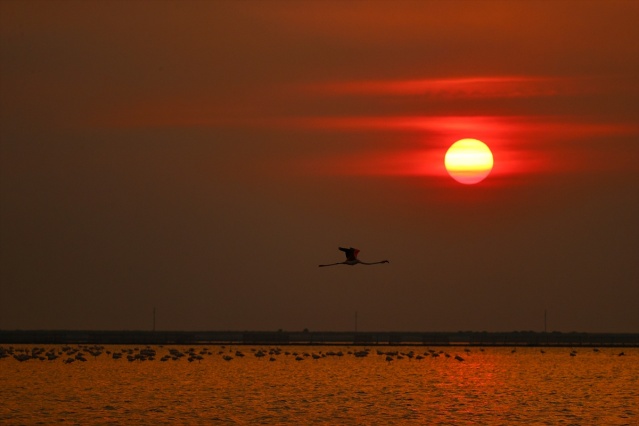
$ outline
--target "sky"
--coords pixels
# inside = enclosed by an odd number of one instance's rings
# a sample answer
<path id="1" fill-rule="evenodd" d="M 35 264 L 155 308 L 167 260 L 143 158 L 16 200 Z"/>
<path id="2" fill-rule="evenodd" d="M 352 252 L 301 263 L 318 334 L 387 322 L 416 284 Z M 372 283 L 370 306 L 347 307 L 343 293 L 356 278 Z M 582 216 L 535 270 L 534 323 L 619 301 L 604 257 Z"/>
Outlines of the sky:
<path id="1" fill-rule="evenodd" d="M 544 311 L 548 331 L 639 332 L 639 2 L 633 1 L 179 1 L 6 1 L 0 2 L 0 329 L 151 330 L 155 307 L 157 330 L 455 331 L 544 331 Z M 491 148 L 495 162 L 491 174 L 480 183 L 465 186 L 449 177 L 443 163 L 449 145 L 463 138 L 480 139 Z M 388 264 L 317 268 L 321 264 L 345 261 L 339 246 L 359 248 L 361 261 L 390 260 Z"/>

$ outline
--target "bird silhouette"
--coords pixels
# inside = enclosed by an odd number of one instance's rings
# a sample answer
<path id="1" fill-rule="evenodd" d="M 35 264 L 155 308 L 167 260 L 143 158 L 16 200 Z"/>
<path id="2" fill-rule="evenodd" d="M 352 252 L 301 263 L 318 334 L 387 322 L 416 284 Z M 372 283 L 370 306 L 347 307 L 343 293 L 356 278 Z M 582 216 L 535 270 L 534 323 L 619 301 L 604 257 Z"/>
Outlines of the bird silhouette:
<path id="1" fill-rule="evenodd" d="M 360 250 L 352 247 L 348 248 L 338 247 L 340 251 L 344 252 L 346 256 L 346 261 L 329 264 L 322 264 L 318 267 L 324 267 L 328 266 L 341 265 L 343 264 L 353 266 L 358 264 L 369 265 L 385 263 L 389 263 L 388 259 L 376 262 L 371 262 L 369 263 L 361 261 L 356 258 Z"/>

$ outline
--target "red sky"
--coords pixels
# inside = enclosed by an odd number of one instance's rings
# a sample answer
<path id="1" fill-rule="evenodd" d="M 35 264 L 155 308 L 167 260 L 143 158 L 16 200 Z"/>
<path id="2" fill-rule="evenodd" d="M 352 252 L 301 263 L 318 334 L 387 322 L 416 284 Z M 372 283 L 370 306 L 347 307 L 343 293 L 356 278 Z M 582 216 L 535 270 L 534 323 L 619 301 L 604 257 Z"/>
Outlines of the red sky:
<path id="1" fill-rule="evenodd" d="M 225 1 L 146 2 L 0 1 L 0 328 L 150 329 L 153 306 L 157 308 L 159 329 L 350 330 L 357 310 L 360 330 L 541 330 L 546 308 L 550 330 L 639 332 L 639 132 L 639 3 L 632 1 L 520 1 L 327 2 Z M 480 139 L 492 148 L 495 162 L 492 174 L 478 185 L 464 186 L 449 178 L 443 166 L 443 155 L 452 142 L 467 137 Z M 389 265 L 317 268 L 317 264 L 341 261 L 340 245 L 358 247 L 363 260 L 391 259 Z"/>

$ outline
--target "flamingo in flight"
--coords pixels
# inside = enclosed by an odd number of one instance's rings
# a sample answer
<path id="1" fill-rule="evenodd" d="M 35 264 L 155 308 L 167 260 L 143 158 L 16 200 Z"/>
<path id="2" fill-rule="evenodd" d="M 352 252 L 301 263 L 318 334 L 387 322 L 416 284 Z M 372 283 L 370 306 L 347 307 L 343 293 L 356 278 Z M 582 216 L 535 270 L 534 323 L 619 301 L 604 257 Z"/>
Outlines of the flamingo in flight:
<path id="1" fill-rule="evenodd" d="M 328 266 L 341 265 L 343 264 L 353 266 L 357 264 L 369 265 L 385 263 L 389 263 L 388 259 L 376 262 L 367 263 L 359 260 L 357 256 L 360 250 L 355 248 L 347 248 L 339 247 L 339 250 L 344 252 L 346 256 L 346 261 L 329 264 L 323 264 L 318 267 L 324 267 Z"/>

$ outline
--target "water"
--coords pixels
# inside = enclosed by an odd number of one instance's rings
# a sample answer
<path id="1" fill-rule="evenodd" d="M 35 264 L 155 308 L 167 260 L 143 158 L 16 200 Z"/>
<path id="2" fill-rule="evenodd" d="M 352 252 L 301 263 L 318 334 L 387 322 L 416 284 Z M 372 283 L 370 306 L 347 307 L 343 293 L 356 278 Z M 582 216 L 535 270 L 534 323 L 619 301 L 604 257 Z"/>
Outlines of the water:
<path id="1" fill-rule="evenodd" d="M 353 354 L 362 347 L 282 347 L 280 352 L 269 354 L 270 347 L 194 347 L 192 354 L 202 356 L 201 360 L 188 361 L 188 347 L 152 347 L 157 352 L 154 360 L 127 361 L 128 350 L 135 356 L 145 347 L 123 346 L 105 346 L 101 355 L 93 356 L 84 350 L 86 362 L 76 361 L 65 365 L 66 354 L 53 361 L 33 359 L 20 362 L 10 356 L 0 360 L 0 424 L 199 424 L 239 425 L 268 424 L 383 425 L 546 424 L 586 425 L 639 425 L 639 349 L 614 349 L 579 348 L 575 356 L 570 356 L 571 348 L 548 348 L 543 355 L 538 348 L 500 348 L 472 349 L 468 354 L 464 348 L 430 348 L 440 356 L 434 357 L 425 347 L 372 347 L 367 356 L 357 357 Z M 186 354 L 177 360 L 159 361 L 171 348 Z M 400 359 L 393 353 L 387 362 L 387 354 L 378 355 L 377 350 L 413 354 Z M 105 352 L 123 352 L 124 358 L 116 360 Z M 58 354 L 63 346 L 44 346 L 45 351 L 52 349 Z M 12 354 L 25 347 L 31 353 L 33 346 L 16 346 Z M 262 348 L 265 357 L 254 356 Z M 225 361 L 223 355 L 233 356 L 233 360 Z M 460 355 L 465 361 L 455 360 L 454 355 Z M 341 351 L 343 356 L 326 354 Z M 236 357 L 237 349 L 246 356 Z"/>

